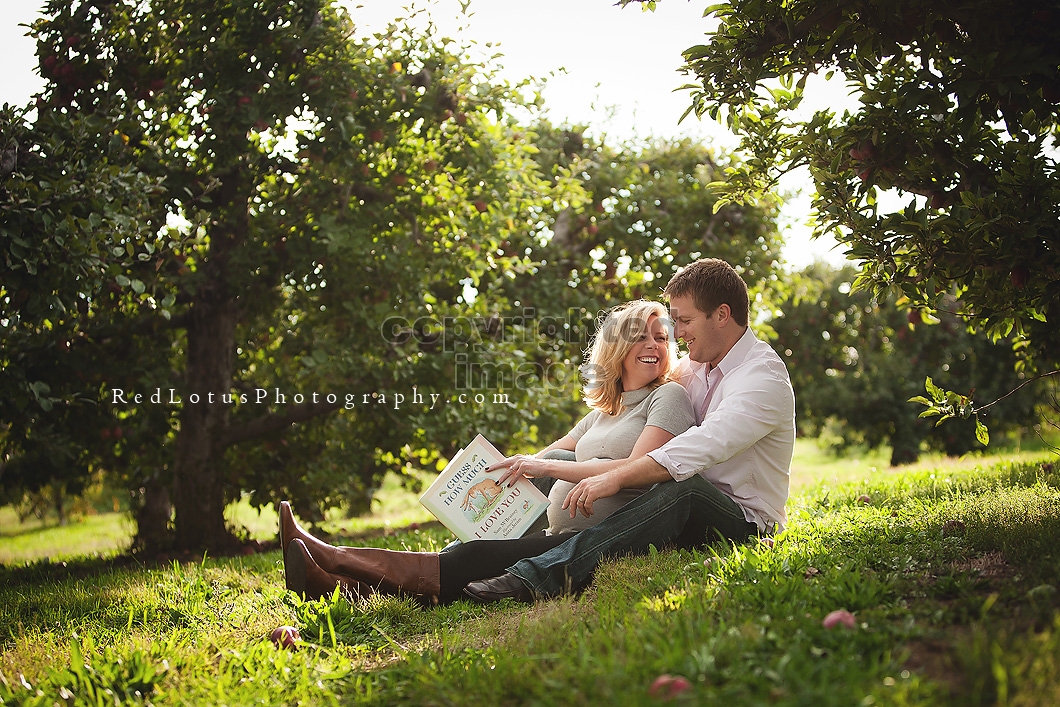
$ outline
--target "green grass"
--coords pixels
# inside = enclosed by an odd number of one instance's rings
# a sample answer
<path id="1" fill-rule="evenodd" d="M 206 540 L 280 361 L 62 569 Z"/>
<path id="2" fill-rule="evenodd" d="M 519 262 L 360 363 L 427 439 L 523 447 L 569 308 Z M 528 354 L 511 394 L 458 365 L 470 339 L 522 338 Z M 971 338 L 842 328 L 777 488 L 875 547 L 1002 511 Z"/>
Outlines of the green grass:
<path id="1" fill-rule="evenodd" d="M 48 558 L 54 561 L 61 561 L 86 556 L 115 556 L 128 549 L 135 529 L 132 519 L 126 513 L 97 513 L 78 515 L 63 525 L 34 518 L 19 524 L 16 513 L 10 507 L 0 508 L 0 565 L 22 564 L 39 559 Z"/>
<path id="2" fill-rule="evenodd" d="M 21 524 L 12 507 L 1 507 L 0 512 L 0 565 L 22 565 L 38 560 L 65 561 L 80 557 L 113 557 L 124 552 L 130 547 L 136 528 L 129 513 L 114 512 L 100 513 L 93 510 L 72 514 L 66 525 L 59 525 L 53 513 L 41 519 L 32 516 Z M 403 488 L 400 476 L 389 474 L 373 498 L 372 513 L 364 517 L 348 518 L 330 514 L 321 526 L 322 530 L 336 536 L 356 537 L 368 534 L 393 532 L 413 524 L 437 523 L 431 514 L 418 502 L 418 496 Z M 245 499 L 227 507 L 225 515 L 227 523 L 247 538 L 265 542 L 276 539 L 278 518 L 274 508 L 255 509 Z"/>
<path id="3" fill-rule="evenodd" d="M 91 558 L 0 568 L 0 699 L 10 704 L 408 704 L 659 704 L 648 688 L 660 673 L 686 676 L 692 685 L 674 704 L 885 705 L 1051 705 L 1060 703 L 1060 472 L 1049 456 L 928 461 L 909 470 L 821 457 L 814 472 L 814 450 L 803 447 L 797 460 L 789 528 L 773 544 L 717 545 L 698 552 L 672 551 L 606 562 L 588 592 L 530 606 L 506 604 L 483 607 L 464 602 L 425 610 L 410 600 L 379 596 L 352 604 L 340 598 L 304 603 L 283 591 L 280 552 L 152 567 Z M 437 549 L 448 536 L 434 525 L 372 534 L 363 542 L 392 548 Z M 267 639 L 268 631 L 281 624 L 298 625 L 304 641 L 296 651 L 277 650 Z M 391 505 L 381 506 L 393 529 L 416 508 L 395 486 Z M 822 617 L 840 607 L 855 613 L 856 628 L 824 629 Z M 379 520 L 336 525 L 344 533 L 388 527 Z M 262 513 L 255 522 L 275 522 Z"/>

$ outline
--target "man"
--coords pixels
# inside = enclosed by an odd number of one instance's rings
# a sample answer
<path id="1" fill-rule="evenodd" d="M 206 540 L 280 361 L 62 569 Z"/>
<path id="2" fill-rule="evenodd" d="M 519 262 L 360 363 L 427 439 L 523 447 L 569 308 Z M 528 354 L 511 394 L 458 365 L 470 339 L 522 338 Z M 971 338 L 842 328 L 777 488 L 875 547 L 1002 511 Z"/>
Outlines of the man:
<path id="1" fill-rule="evenodd" d="M 784 363 L 769 345 L 756 338 L 748 326 L 749 300 L 745 283 L 730 265 L 718 259 L 701 259 L 677 273 L 665 287 L 677 338 L 685 342 L 689 355 L 679 363 L 678 374 L 694 405 L 697 425 L 650 454 L 603 474 L 584 479 L 568 493 L 562 508 L 591 516 L 594 502 L 630 487 L 653 487 L 601 522 L 536 557 L 519 560 L 501 576 L 469 583 L 464 591 L 477 601 L 488 602 L 511 598 L 525 602 L 585 586 L 603 557 L 647 553 L 649 546 L 697 547 L 718 534 L 738 542 L 757 534 L 770 534 L 783 528 L 794 439 L 794 395 Z"/>

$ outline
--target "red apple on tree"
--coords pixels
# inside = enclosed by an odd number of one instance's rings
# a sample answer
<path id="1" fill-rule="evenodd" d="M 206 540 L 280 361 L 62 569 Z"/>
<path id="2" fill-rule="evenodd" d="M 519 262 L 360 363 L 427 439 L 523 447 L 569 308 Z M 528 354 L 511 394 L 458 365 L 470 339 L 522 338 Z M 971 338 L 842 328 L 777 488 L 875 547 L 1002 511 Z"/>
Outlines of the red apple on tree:
<path id="1" fill-rule="evenodd" d="M 1017 289 L 1023 289 L 1027 285 L 1029 277 L 1029 271 L 1027 267 L 1023 265 L 1016 265 L 1010 272 L 1010 280 L 1013 286 Z"/>

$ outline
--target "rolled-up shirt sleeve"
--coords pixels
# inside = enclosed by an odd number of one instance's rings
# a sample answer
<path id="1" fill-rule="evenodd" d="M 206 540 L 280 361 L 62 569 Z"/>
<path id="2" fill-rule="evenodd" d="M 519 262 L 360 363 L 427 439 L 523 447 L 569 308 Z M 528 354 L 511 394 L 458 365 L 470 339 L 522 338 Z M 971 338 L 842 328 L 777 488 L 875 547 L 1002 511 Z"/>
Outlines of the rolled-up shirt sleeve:
<path id="1" fill-rule="evenodd" d="M 738 395 L 730 395 L 723 398 L 717 408 L 709 411 L 701 424 L 690 428 L 648 455 L 668 470 L 677 482 L 728 460 L 747 450 L 772 431 L 789 424 L 793 416 L 794 401 L 788 381 L 766 372 L 759 371 L 752 386 L 743 386 Z M 740 371 L 740 379 L 751 379 L 750 371 Z M 720 385 L 725 386 L 731 382 L 726 378 Z"/>
<path id="2" fill-rule="evenodd" d="M 648 455 L 667 470 L 677 483 L 698 473 L 743 508 L 746 518 L 765 530 L 771 527 L 782 528 L 786 519 L 785 506 L 789 488 L 790 466 L 794 444 L 794 394 L 783 362 L 764 344 L 756 343 L 751 351 L 743 351 L 745 357 L 730 370 L 725 372 L 726 360 L 721 363 L 723 374 L 712 394 L 702 423 L 681 434 Z"/>

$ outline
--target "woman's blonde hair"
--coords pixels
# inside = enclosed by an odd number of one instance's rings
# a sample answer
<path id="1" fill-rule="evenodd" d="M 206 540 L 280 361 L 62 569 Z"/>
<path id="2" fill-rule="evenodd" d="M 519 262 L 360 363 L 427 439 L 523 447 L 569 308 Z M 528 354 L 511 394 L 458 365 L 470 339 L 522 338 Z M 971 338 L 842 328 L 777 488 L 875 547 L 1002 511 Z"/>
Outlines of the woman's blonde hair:
<path id="1" fill-rule="evenodd" d="M 653 315 L 663 318 L 667 317 L 667 310 L 661 303 L 644 300 L 635 300 L 614 308 L 604 315 L 591 344 L 583 370 L 585 381 L 584 397 L 590 407 L 601 410 L 611 416 L 622 412 L 622 364 L 629 352 L 646 332 L 649 319 Z M 654 388 L 669 380 L 676 358 L 676 342 L 668 335 L 668 355 L 666 369 L 648 386 Z"/>

